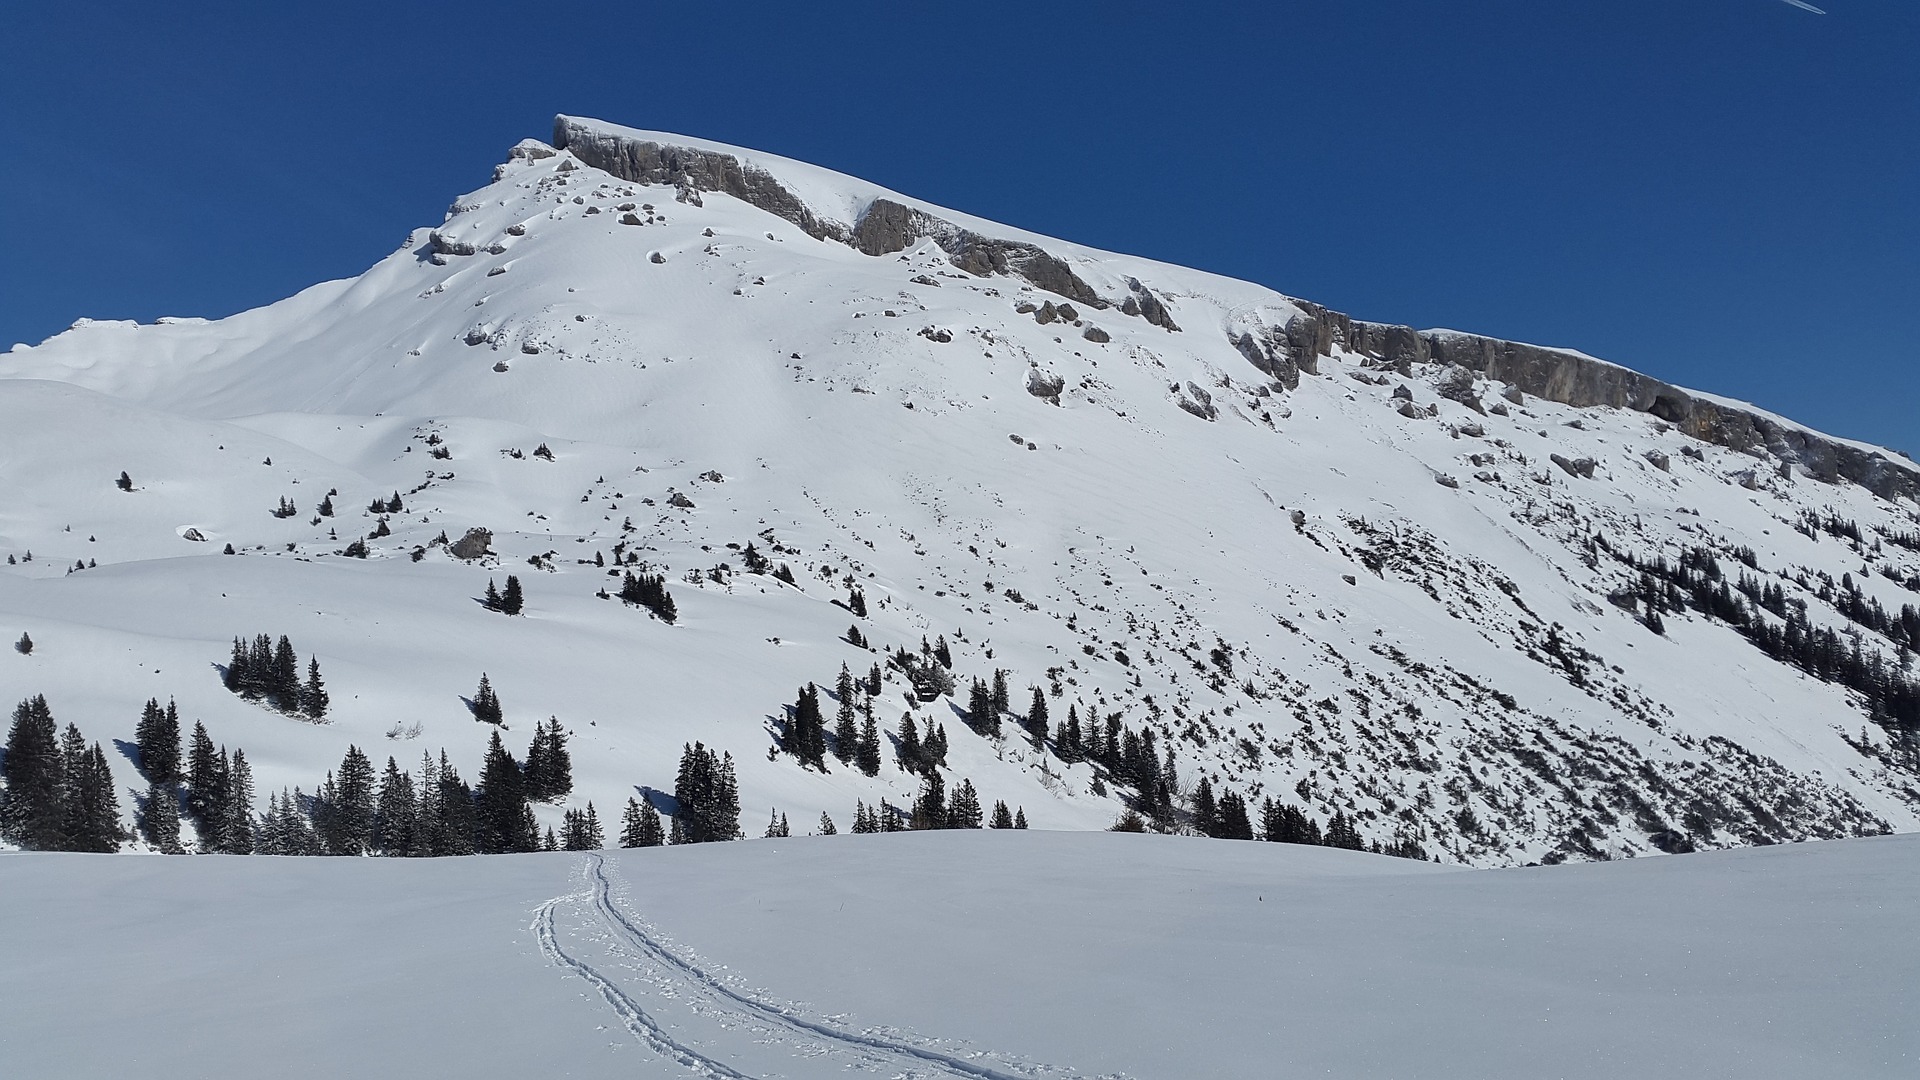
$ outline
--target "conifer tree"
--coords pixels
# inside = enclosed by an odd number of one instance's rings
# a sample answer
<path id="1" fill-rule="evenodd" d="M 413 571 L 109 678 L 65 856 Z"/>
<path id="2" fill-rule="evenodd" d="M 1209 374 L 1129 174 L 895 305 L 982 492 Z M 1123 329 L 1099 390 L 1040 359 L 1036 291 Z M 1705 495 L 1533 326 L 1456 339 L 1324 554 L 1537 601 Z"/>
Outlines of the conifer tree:
<path id="1" fill-rule="evenodd" d="M 520 614 L 524 605 L 524 598 L 520 581 L 517 575 L 507 575 L 505 588 L 499 599 L 499 611 L 511 616 Z"/>
<path id="2" fill-rule="evenodd" d="M 945 827 L 952 829 L 977 829 L 981 826 L 982 810 L 976 790 L 969 779 L 964 779 L 956 789 L 948 808 Z"/>
<path id="3" fill-rule="evenodd" d="M 947 827 L 948 813 L 943 780 L 937 770 L 929 768 L 923 774 L 922 789 L 913 806 L 909 827 L 916 830 L 943 829 Z"/>
<path id="4" fill-rule="evenodd" d="M 316 656 L 310 658 L 306 682 L 300 688 L 298 697 L 301 712 L 311 720 L 318 722 L 324 720 L 330 707 L 330 696 L 326 690 L 322 680 Z"/>
<path id="5" fill-rule="evenodd" d="M 15 646 L 16 651 L 23 655 L 30 655 L 34 648 L 34 643 L 28 633 L 23 631 L 21 637 L 16 641 Z M 13 557 L 9 555 L 9 563 L 13 563 Z"/>
<path id="6" fill-rule="evenodd" d="M 994 718 L 993 713 L 991 693 L 986 683 L 976 677 L 971 681 L 967 710 L 969 723 L 977 731 L 989 733 Z"/>
<path id="7" fill-rule="evenodd" d="M 478 795 L 475 847 L 481 853 L 491 854 L 530 850 L 526 824 L 531 811 L 526 799 L 521 769 L 504 747 L 496 730 L 491 735 L 482 770 Z"/>
<path id="8" fill-rule="evenodd" d="M 547 827 L 544 838 L 538 845 L 538 850 L 552 852 L 560 849 L 553 831 L 551 827 Z M 574 813 L 569 810 L 569 814 Z"/>
<path id="9" fill-rule="evenodd" d="M 771 811 L 769 823 L 764 834 L 764 838 L 783 838 L 790 835 L 785 816 L 775 809 Z"/>
<path id="10" fill-rule="evenodd" d="M 453 856 L 473 854 L 476 849 L 479 813 L 473 791 L 450 764 L 443 749 L 436 770 L 437 785 L 436 814 L 433 823 L 433 854 Z"/>
<path id="11" fill-rule="evenodd" d="M 740 835 L 738 791 L 731 754 L 718 755 L 697 742 L 685 747 L 675 787 L 676 812 L 674 816 L 675 843 L 700 843 L 733 840 Z"/>
<path id="12" fill-rule="evenodd" d="M 818 835 L 826 836 L 837 835 L 837 830 L 833 821 L 827 812 L 823 810 L 817 828 Z"/>
<path id="13" fill-rule="evenodd" d="M 217 761 L 215 748 L 202 722 L 197 721 L 189 745 L 187 782 L 189 789 L 187 805 L 189 815 L 197 826 L 204 828 L 214 805 L 212 801 L 215 795 Z"/>
<path id="14" fill-rule="evenodd" d="M 1218 836 L 1225 839 L 1250 840 L 1254 838 L 1244 799 L 1236 792 L 1229 790 L 1222 793 L 1218 802 Z"/>
<path id="15" fill-rule="evenodd" d="M 372 846 L 382 854 L 389 856 L 407 856 L 415 853 L 415 834 L 418 811 L 417 797 L 412 777 L 398 767 L 396 760 L 391 755 L 381 779 L 375 805 L 372 840 Z"/>
<path id="16" fill-rule="evenodd" d="M 1201 835 L 1211 837 L 1219 835 L 1218 809 L 1210 780 L 1203 776 L 1197 784 L 1192 800 L 1193 829 Z"/>
<path id="17" fill-rule="evenodd" d="M 933 649 L 933 655 L 943 669 L 952 670 L 953 662 L 950 649 L 944 635 L 940 635 Z"/>
<path id="18" fill-rule="evenodd" d="M 865 691 L 869 697 L 877 696 L 881 693 L 883 678 L 879 663 L 874 662 L 867 677 Z"/>
<path id="19" fill-rule="evenodd" d="M 226 784 L 222 826 L 220 830 L 223 851 L 228 854 L 245 855 L 253 854 L 255 849 L 253 818 L 253 784 L 250 766 L 242 749 L 236 748 L 232 756 Z"/>
<path id="20" fill-rule="evenodd" d="M 1003 800 L 996 800 L 989 823 L 989 827 L 995 829 L 1012 829 L 1014 824 L 1012 816 L 1007 806 Z"/>
<path id="21" fill-rule="evenodd" d="M 863 801 L 857 801 L 852 830 L 853 834 L 862 834 L 878 832 L 879 828 L 873 813 Z"/>
<path id="22" fill-rule="evenodd" d="M 877 775 L 882 761 L 878 732 L 872 712 L 872 705 L 870 697 L 864 704 L 862 724 L 855 751 L 856 766 L 864 774 L 870 777 Z"/>
<path id="23" fill-rule="evenodd" d="M 180 852 L 179 833 L 178 795 L 175 782 L 169 781 L 150 781 L 141 819 L 142 832 L 149 844 L 164 853 L 175 854 Z"/>
<path id="24" fill-rule="evenodd" d="M 876 815 L 878 824 L 878 831 L 885 832 L 905 831 L 910 827 L 904 815 L 883 798 Z"/>
<path id="25" fill-rule="evenodd" d="M 643 805 L 630 796 L 626 807 L 620 844 L 624 848 L 635 848 L 661 846 L 665 840 L 660 816 L 650 803 Z"/>
<path id="26" fill-rule="evenodd" d="M 155 699 L 149 699 L 135 733 L 141 770 L 150 782 L 171 783 L 181 779 L 180 764 L 181 753 L 178 708 L 171 700 L 163 710 Z"/>
<path id="27" fill-rule="evenodd" d="M 858 732 L 854 704 L 854 680 L 848 667 L 843 663 L 836 687 L 838 704 L 833 744 L 834 754 L 842 764 L 851 764 L 857 755 Z"/>
<path id="28" fill-rule="evenodd" d="M 485 589 L 482 602 L 484 607 L 491 611 L 500 611 L 502 602 L 501 595 L 494 581 L 490 578 Z"/>
<path id="29" fill-rule="evenodd" d="M 1024 813 L 1024 807 L 1016 808 L 1013 826 L 1015 830 L 1024 830 L 1028 828 L 1028 823 Z"/>
<path id="30" fill-rule="evenodd" d="M 282 635 L 274 651 L 272 663 L 272 684 L 268 692 L 274 698 L 277 707 L 286 712 L 300 711 L 301 687 L 297 657 L 287 636 Z"/>
<path id="31" fill-rule="evenodd" d="M 498 698 L 490 683 L 487 673 L 483 672 L 471 704 L 472 713 L 477 720 L 499 726 L 503 721 L 502 709 Z"/>
<path id="32" fill-rule="evenodd" d="M 922 742 L 922 758 L 924 766 L 930 768 L 946 766 L 949 743 L 943 724 L 932 724 Z"/>
<path id="33" fill-rule="evenodd" d="M 992 678 L 991 707 L 996 720 L 1010 711 L 1010 693 L 1005 670 L 996 669 Z"/>
<path id="34" fill-rule="evenodd" d="M 903 713 L 900 726 L 896 755 L 899 766 L 907 772 L 918 772 L 922 766 L 922 750 L 916 724 L 911 713 Z"/>
<path id="35" fill-rule="evenodd" d="M 1038 686 L 1033 686 L 1031 692 L 1031 701 L 1027 715 L 1024 720 L 1024 725 L 1037 746 L 1044 746 L 1049 734 L 1049 716 L 1044 691 Z"/>

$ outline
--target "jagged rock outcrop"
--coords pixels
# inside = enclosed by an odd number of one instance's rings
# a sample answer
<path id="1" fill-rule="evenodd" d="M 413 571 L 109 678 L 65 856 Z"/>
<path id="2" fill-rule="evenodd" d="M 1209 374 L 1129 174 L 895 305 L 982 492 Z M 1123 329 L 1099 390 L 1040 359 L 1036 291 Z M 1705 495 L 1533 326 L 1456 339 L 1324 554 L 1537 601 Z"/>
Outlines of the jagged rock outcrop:
<path id="1" fill-rule="evenodd" d="M 701 192 L 723 192 L 791 222 L 815 239 L 849 240 L 849 231 L 844 224 L 820 219 L 797 197 L 767 171 L 745 163 L 735 155 L 624 137 L 563 115 L 555 118 L 553 146 L 568 151 L 585 164 L 636 183 L 677 187 L 683 201 L 690 201 Z"/>
<path id="2" fill-rule="evenodd" d="M 1413 365 L 1434 362 L 1455 365 L 1508 385 L 1508 401 L 1524 400 L 1518 392 L 1577 407 L 1610 406 L 1650 413 L 1696 439 L 1745 452 L 1764 451 L 1805 468 L 1813 476 L 1829 483 L 1854 482 L 1884 498 L 1920 498 L 1920 467 L 1892 460 L 1876 451 L 1782 423 L 1764 415 L 1698 396 L 1664 381 L 1580 353 L 1449 331 L 1416 331 L 1409 327 L 1350 321 L 1347 348 L 1407 372 Z"/>
<path id="3" fill-rule="evenodd" d="M 877 198 L 866 209 L 851 230 L 847 242 L 861 253 L 878 256 L 904 250 L 922 239 L 931 239 L 947 256 L 950 263 L 960 270 L 979 276 L 998 274 L 1021 278 L 1038 288 L 1100 310 L 1110 306 L 1061 259 L 1033 245 L 1018 241 L 988 237 L 890 199 Z"/>

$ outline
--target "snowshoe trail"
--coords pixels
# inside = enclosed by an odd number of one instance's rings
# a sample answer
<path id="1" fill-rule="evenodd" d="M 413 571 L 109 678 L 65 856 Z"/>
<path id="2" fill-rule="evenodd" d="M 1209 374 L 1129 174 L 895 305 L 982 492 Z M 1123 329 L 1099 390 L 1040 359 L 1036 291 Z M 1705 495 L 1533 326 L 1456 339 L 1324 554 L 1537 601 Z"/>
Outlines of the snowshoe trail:
<path id="1" fill-rule="evenodd" d="M 636 1037 L 661 1055 L 702 1076 L 743 1079 L 752 1066 L 764 1076 L 840 1075 L 848 1071 L 868 1072 L 901 1080 L 961 1076 L 974 1080 L 1029 1080 L 1078 1077 L 1073 1069 L 949 1052 L 895 1035 L 845 1029 L 803 1016 L 787 1006 L 762 999 L 733 987 L 695 961 L 671 950 L 614 902 L 605 859 L 590 853 L 579 868 L 586 888 L 547 901 L 539 909 L 533 926 L 545 954 L 594 986 Z M 560 907 L 582 908 L 593 920 L 578 933 L 596 938 L 611 960 L 598 967 L 560 947 L 554 913 Z M 663 1008 L 686 1011 L 686 1022 L 669 1024 L 640 1006 L 637 996 L 657 997 Z M 783 1058 L 749 1066 L 741 1057 L 761 1058 L 785 1048 Z M 743 1042 L 738 1030 L 750 1030 L 754 1036 Z M 631 988 L 636 981 L 649 984 L 646 991 Z"/>

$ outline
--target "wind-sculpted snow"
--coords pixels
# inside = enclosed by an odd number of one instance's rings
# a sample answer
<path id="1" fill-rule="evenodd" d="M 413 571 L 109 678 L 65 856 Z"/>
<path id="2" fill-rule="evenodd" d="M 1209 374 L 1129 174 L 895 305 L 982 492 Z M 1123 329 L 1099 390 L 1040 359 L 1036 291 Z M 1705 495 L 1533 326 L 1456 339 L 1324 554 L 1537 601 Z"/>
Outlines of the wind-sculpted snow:
<path id="1" fill-rule="evenodd" d="M 486 735 L 462 701 L 485 671 L 503 702 L 510 750 L 550 715 L 573 732 L 576 787 L 568 802 L 536 808 L 544 825 L 592 800 L 606 822 L 641 788 L 669 792 L 682 747 L 697 740 L 735 758 L 747 833 L 779 813 L 804 832 L 825 813 L 845 832 L 857 803 L 911 806 L 922 778 L 895 763 L 891 739 L 872 778 L 829 754 L 814 768 L 774 749 L 801 687 L 880 669 L 877 726 L 947 731 L 946 789 L 965 780 L 1042 828 L 1103 829 L 1139 799 L 1112 760 L 1089 761 L 1061 740 L 1068 715 L 1174 759 L 1159 827 L 1192 828 L 1197 787 L 1352 820 L 1362 841 L 1474 866 L 1577 860 L 1908 830 L 1920 824 L 1920 609 L 1920 516 L 1896 459 L 1700 393 L 1662 403 L 1667 384 L 1579 354 L 1364 322 L 1253 285 L 1005 228 L 812 166 L 723 145 L 575 119 L 557 148 L 528 140 L 478 189 L 365 273 L 229 319 L 86 325 L 0 356 L 0 638 L 32 634 L 33 652 L 0 654 L 0 704 L 38 693 L 92 739 L 126 739 L 150 696 L 248 754 L 260 792 L 317 785 L 351 744 L 411 767 L 429 750 L 474 776 Z M 330 724 L 309 726 L 225 692 L 217 674 L 233 635 L 286 633 L 328 673 Z M 946 639 L 956 693 L 926 701 L 894 657 Z M 677 614 L 670 624 L 617 597 L 624 572 L 662 575 Z M 1011 706 L 997 726 L 968 715 L 968 685 L 1005 671 Z M 475 602 L 510 573 L 526 585 L 526 611 L 510 619 Z M 127 810 L 146 787 L 124 756 L 114 763 Z M 1045 736 L 1021 727 L 1037 688 L 1050 716 Z"/>

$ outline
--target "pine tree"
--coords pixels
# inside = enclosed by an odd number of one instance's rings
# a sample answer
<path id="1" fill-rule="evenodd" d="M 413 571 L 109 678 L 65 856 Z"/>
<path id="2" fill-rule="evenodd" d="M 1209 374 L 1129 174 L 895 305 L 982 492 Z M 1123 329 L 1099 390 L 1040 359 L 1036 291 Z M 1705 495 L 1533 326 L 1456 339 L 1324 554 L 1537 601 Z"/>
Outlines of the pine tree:
<path id="1" fill-rule="evenodd" d="M 375 805 L 372 846 L 382 854 L 390 856 L 414 855 L 416 842 L 415 835 L 418 812 L 416 791 L 411 776 L 399 768 L 395 759 L 391 755 L 381 779 Z"/>
<path id="2" fill-rule="evenodd" d="M 1012 829 L 1014 824 L 1010 811 L 1003 800 L 996 800 L 989 824 L 990 829 Z"/>
<path id="3" fill-rule="evenodd" d="M 23 631 L 21 637 L 16 641 L 15 646 L 16 651 L 23 655 L 29 655 L 33 652 L 34 644 L 29 634 Z M 13 557 L 9 555 L 9 563 L 13 562 Z"/>
<path id="4" fill-rule="evenodd" d="M 950 671 L 953 666 L 953 662 L 949 646 L 943 635 L 938 637 L 937 642 L 933 650 L 933 656 L 938 661 L 942 668 Z"/>
<path id="5" fill-rule="evenodd" d="M 910 827 L 916 830 L 943 829 L 947 827 L 948 813 L 943 780 L 936 769 L 927 769 L 924 774 L 922 788 L 912 810 Z"/>
<path id="6" fill-rule="evenodd" d="M 626 810 L 620 844 L 623 848 L 635 848 L 661 846 L 665 840 L 660 815 L 650 804 L 643 805 L 630 796 Z"/>
<path id="7" fill-rule="evenodd" d="M 955 791 L 947 812 L 945 828 L 956 829 L 977 829 L 981 826 L 982 810 L 976 790 L 969 779 L 964 779 Z"/>
<path id="8" fill-rule="evenodd" d="M 141 819 L 142 832 L 150 845 L 167 854 L 180 853 L 179 832 L 178 796 L 175 782 L 170 781 L 150 781 Z"/>
<path id="9" fill-rule="evenodd" d="M 878 832 L 879 828 L 877 820 L 874 814 L 863 801 L 857 801 L 852 830 L 853 834 L 864 834 Z"/>
<path id="10" fill-rule="evenodd" d="M 864 705 L 862 724 L 855 752 L 856 765 L 863 774 L 871 777 L 877 775 L 882 762 L 878 731 L 872 712 L 871 699 L 867 699 Z"/>
<path id="11" fill-rule="evenodd" d="M 228 775 L 223 824 L 220 829 L 224 853 L 245 855 L 254 854 L 255 840 L 253 822 L 253 784 L 250 766 L 242 749 L 236 748 L 233 754 Z"/>
<path id="12" fill-rule="evenodd" d="M 922 764 L 922 749 L 915 722 L 911 713 L 904 713 L 901 720 L 896 756 L 900 767 L 909 772 L 918 772 Z"/>
<path id="13" fill-rule="evenodd" d="M 187 805 L 189 816 L 203 831 L 214 806 L 217 761 L 215 748 L 203 724 L 197 720 L 190 742 L 187 779 L 189 790 Z"/>
<path id="14" fill-rule="evenodd" d="M 996 669 L 993 675 L 991 697 L 991 706 L 995 721 L 995 733 L 998 734 L 998 718 L 1010 711 L 1010 693 L 1005 670 Z"/>
<path id="15" fill-rule="evenodd" d="M 330 696 L 326 690 L 322 680 L 316 656 L 310 658 L 306 682 L 299 690 L 299 702 L 301 711 L 310 719 L 316 722 L 324 720 L 330 706 Z"/>
<path id="16" fill-rule="evenodd" d="M 555 717 L 550 715 L 547 726 L 545 761 L 546 772 L 542 782 L 543 799 L 558 799 L 569 795 L 573 789 L 570 752 L 567 745 L 568 735 Z"/>
<path id="17" fill-rule="evenodd" d="M 502 598 L 494 581 L 490 578 L 484 593 L 482 602 L 484 607 L 491 611 L 501 611 Z"/>
<path id="18" fill-rule="evenodd" d="M 1213 837 L 1219 835 L 1219 824 L 1218 811 L 1211 783 L 1208 778 L 1202 777 L 1197 784 L 1192 800 L 1193 829 L 1203 836 Z"/>
<path id="19" fill-rule="evenodd" d="M 1016 808 L 1013 828 L 1017 830 L 1026 830 L 1028 827 L 1028 823 L 1024 813 L 1024 807 Z"/>
<path id="20" fill-rule="evenodd" d="M 769 823 L 764 834 L 764 838 L 784 838 L 790 835 L 785 816 L 776 810 L 771 810 Z"/>
<path id="21" fill-rule="evenodd" d="M 121 490 L 125 492 L 131 492 L 133 489 L 133 483 L 128 473 L 123 470 L 116 482 L 116 486 Z"/>
<path id="22" fill-rule="evenodd" d="M 971 681 L 967 710 L 969 724 L 977 731 L 987 733 L 991 731 L 993 722 L 996 718 L 993 713 L 991 693 L 986 683 L 976 677 Z"/>
<path id="23" fill-rule="evenodd" d="M 556 841 L 552 828 L 548 827 L 545 833 L 544 838 L 537 846 L 538 850 L 552 852 L 560 849 L 559 845 Z M 569 810 L 569 814 L 574 813 Z"/>
<path id="24" fill-rule="evenodd" d="M 851 764 L 857 753 L 858 734 L 854 704 L 854 680 L 848 667 L 843 663 L 836 686 L 838 704 L 833 746 L 835 756 L 843 764 Z"/>
<path id="25" fill-rule="evenodd" d="M 1225 839 L 1252 840 L 1254 836 L 1244 800 L 1238 793 L 1228 790 L 1221 795 L 1218 806 L 1218 836 Z"/>
<path id="26" fill-rule="evenodd" d="M 148 700 L 136 730 L 136 741 L 141 770 L 150 782 L 167 783 L 180 780 L 180 737 L 177 707 L 172 701 L 163 710 L 155 698 Z"/>
<path id="27" fill-rule="evenodd" d="M 471 711 L 477 720 L 496 725 L 503 724 L 503 715 L 499 700 L 489 681 L 487 674 L 483 672 L 471 703 Z"/>
<path id="28" fill-rule="evenodd" d="M 433 821 L 432 854 L 452 856 L 466 855 L 475 853 L 479 814 L 473 791 L 449 763 L 443 749 L 435 773 L 437 791 Z"/>
<path id="29" fill-rule="evenodd" d="M 269 691 L 277 707 L 286 712 L 299 711 L 301 699 L 301 685 L 296 654 L 287 636 L 282 635 L 275 649 L 272 662 L 272 684 Z"/>
<path id="30" fill-rule="evenodd" d="M 856 617 L 865 618 L 867 614 L 867 608 L 863 592 L 857 588 L 851 588 L 848 605 L 849 609 Z"/>
<path id="31" fill-rule="evenodd" d="M 1044 691 L 1038 686 L 1033 686 L 1031 693 L 1031 701 L 1024 725 L 1030 735 L 1038 746 L 1044 746 L 1049 733 L 1049 716 Z"/>
<path id="32" fill-rule="evenodd" d="M 520 614 L 524 605 L 524 599 L 521 583 L 518 577 L 511 574 L 507 576 L 505 589 L 499 600 L 499 610 L 503 613 L 511 616 Z"/>
<path id="33" fill-rule="evenodd" d="M 492 732 L 482 769 L 478 798 L 475 846 L 479 852 L 489 854 L 531 850 L 526 832 L 526 822 L 531 810 L 526 798 L 521 769 L 504 747 L 497 731 Z"/>
<path id="34" fill-rule="evenodd" d="M 697 742 L 684 747 L 674 793 L 677 807 L 674 817 L 674 843 L 700 843 L 732 840 L 740 835 L 738 791 L 731 754 L 718 755 Z"/>
<path id="35" fill-rule="evenodd" d="M 929 768 L 945 766 L 947 762 L 948 740 L 943 724 L 932 724 L 922 742 L 922 763 Z"/>
<path id="36" fill-rule="evenodd" d="M 587 842 L 587 850 L 599 850 L 605 847 L 604 832 L 593 803 L 589 800 L 584 817 L 584 835 Z"/>
<path id="37" fill-rule="evenodd" d="M 818 835 L 826 836 L 837 835 L 837 830 L 833 821 L 824 809 L 821 814 L 817 830 Z"/>
<path id="38" fill-rule="evenodd" d="M 882 689 L 883 677 L 879 662 L 874 662 L 866 679 L 865 693 L 870 697 L 878 696 Z"/>

